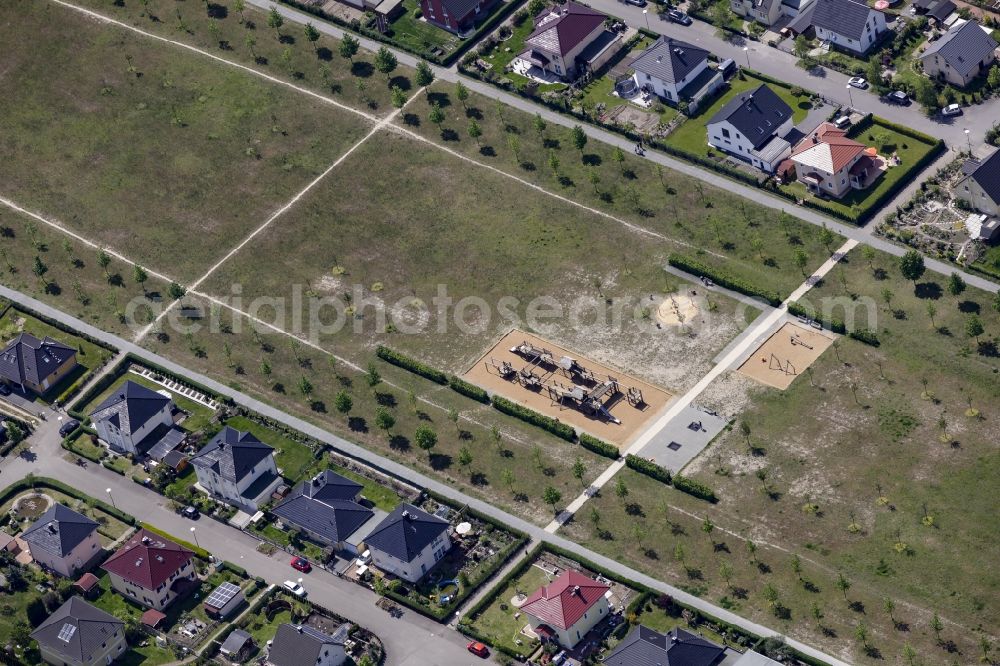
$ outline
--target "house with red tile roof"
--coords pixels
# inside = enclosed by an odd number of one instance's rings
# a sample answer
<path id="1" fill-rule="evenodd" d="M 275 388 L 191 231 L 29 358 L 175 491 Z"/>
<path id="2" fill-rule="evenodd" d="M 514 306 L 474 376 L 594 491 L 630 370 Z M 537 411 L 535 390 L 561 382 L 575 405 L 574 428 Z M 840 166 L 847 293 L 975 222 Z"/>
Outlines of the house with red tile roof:
<path id="1" fill-rule="evenodd" d="M 864 145 L 847 137 L 846 132 L 829 123 L 823 123 L 816 130 L 799 141 L 792 151 L 790 158 L 795 167 L 796 179 L 806 185 L 812 194 L 840 198 L 852 189 L 865 189 L 881 174 L 882 161 L 872 149 L 867 150 Z"/>
<path id="2" fill-rule="evenodd" d="M 536 67 L 545 73 L 568 81 L 572 81 L 588 72 L 596 71 L 621 48 L 621 36 L 615 31 L 604 28 L 609 16 L 589 7 L 570 1 L 545 10 L 534 18 L 534 30 L 525 40 L 526 48 L 517 58 L 529 67 Z"/>
<path id="3" fill-rule="evenodd" d="M 109 573 L 113 588 L 125 596 L 144 606 L 161 612 L 178 598 L 185 595 L 197 586 L 193 552 L 159 535 L 145 529 L 140 529 L 108 559 L 103 563 L 102 568 Z"/>
<path id="4" fill-rule="evenodd" d="M 553 641 L 566 648 L 573 648 L 592 628 L 609 615 L 610 607 L 607 594 L 611 588 L 577 571 L 567 570 L 550 583 L 543 586 L 530 595 L 520 609 L 528 618 L 531 629 L 544 641 Z"/>

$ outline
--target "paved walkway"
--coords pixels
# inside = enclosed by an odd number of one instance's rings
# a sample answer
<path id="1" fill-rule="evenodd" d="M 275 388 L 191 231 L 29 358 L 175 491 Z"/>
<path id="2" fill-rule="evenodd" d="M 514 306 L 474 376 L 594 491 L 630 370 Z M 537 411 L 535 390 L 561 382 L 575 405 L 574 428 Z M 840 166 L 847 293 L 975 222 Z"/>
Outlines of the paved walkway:
<path id="1" fill-rule="evenodd" d="M 230 387 L 69 315 L 51 306 L 0 284 L 0 296 L 19 302 L 59 322 L 163 367 L 166 371 L 190 378 L 216 393 L 317 440 L 385 472 L 432 490 L 523 532 L 533 539 L 547 542 L 580 555 L 617 574 L 675 598 L 679 601 L 760 636 L 776 636 L 780 633 L 588 549 L 505 512 L 484 501 L 468 496 L 452 487 L 354 444 L 297 417 L 290 415 Z M 26 465 L 19 465 L 12 478 L 20 478 L 30 471 L 63 479 L 86 492 L 101 495 L 104 487 L 115 487 L 116 494 L 124 490 L 129 496 L 127 506 L 150 506 L 152 497 L 161 502 L 167 501 L 125 478 L 96 465 L 88 465 L 87 472 L 67 463 L 58 455 L 47 454 Z M 203 546 L 243 566 L 252 561 L 266 579 L 272 582 L 284 574 L 275 575 L 274 561 L 262 562 L 255 550 L 256 541 L 238 531 L 213 523 L 204 538 Z M 355 603 L 361 590 L 352 584 L 350 593 L 326 602 L 317 596 L 322 603 L 368 626 L 381 635 L 386 631 L 384 623 L 376 624 L 357 614 L 367 605 Z M 164 509 L 149 517 L 152 523 L 163 521 L 166 530 L 182 529 L 191 525 L 169 510 Z M 843 662 L 801 642 L 788 639 L 790 645 L 833 666 L 847 666 Z M 466 658 L 443 662 L 423 660 L 390 662 L 407 666 L 425 665 L 429 663 L 456 664 L 470 663 Z M 423 645 L 429 648 L 439 641 L 426 641 L 426 635 L 421 639 L 402 640 L 401 648 L 409 644 L 411 652 Z M 432 623 L 438 633 L 430 635 L 456 641 L 459 635 Z M 334 587 L 339 578 L 319 571 L 311 576 Z M 309 586 L 310 591 L 326 587 Z M 421 622 L 414 617 L 411 622 Z M 402 627 L 401 623 L 390 626 Z"/>

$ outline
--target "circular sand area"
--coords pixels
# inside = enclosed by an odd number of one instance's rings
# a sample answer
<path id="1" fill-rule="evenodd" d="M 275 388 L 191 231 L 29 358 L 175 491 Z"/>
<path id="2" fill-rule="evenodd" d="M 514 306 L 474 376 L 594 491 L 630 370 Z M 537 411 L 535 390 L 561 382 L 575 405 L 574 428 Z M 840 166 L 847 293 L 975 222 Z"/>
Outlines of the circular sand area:
<path id="1" fill-rule="evenodd" d="M 684 295 L 673 295 L 666 298 L 659 306 L 656 313 L 657 320 L 663 325 L 676 326 L 686 323 L 692 322 L 699 312 L 699 307 L 691 296 Z"/>

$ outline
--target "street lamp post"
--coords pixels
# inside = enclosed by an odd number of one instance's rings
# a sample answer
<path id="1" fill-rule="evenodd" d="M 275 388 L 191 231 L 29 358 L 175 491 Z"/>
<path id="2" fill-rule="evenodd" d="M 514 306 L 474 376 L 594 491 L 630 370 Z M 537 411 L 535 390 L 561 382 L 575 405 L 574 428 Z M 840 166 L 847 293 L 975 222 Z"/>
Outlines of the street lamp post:
<path id="1" fill-rule="evenodd" d="M 647 30 L 650 30 L 650 28 L 648 16 L 648 9 L 643 9 L 642 12 L 644 16 L 647 28 Z"/>
<path id="2" fill-rule="evenodd" d="M 854 105 L 853 100 L 853 94 L 851 88 L 852 88 L 850 84 L 849 84 L 845 86 L 849 94 L 849 99 L 852 110 Z"/>
<path id="3" fill-rule="evenodd" d="M 748 69 L 751 67 L 750 62 L 749 51 L 749 47 L 743 47 L 743 50 L 745 54 L 747 62 Z"/>
<path id="4" fill-rule="evenodd" d="M 112 488 L 108 487 L 106 491 L 112 504 L 115 509 L 117 509 L 117 508 L 112 492 Z"/>
<path id="5" fill-rule="evenodd" d="M 972 154 L 971 141 L 971 136 L 970 131 L 967 127 L 964 131 L 965 134 L 967 139 L 968 150 L 971 158 Z"/>
<path id="6" fill-rule="evenodd" d="M 193 525 L 190 529 L 190 531 L 197 547 L 200 548 L 200 544 L 198 541 L 196 533 L 196 529 Z"/>

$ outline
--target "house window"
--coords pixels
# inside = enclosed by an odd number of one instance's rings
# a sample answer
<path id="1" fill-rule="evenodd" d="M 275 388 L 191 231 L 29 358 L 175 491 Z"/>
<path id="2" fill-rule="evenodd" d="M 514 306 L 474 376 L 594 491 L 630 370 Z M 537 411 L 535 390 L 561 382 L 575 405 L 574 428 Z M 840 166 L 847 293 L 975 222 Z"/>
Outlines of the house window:
<path id="1" fill-rule="evenodd" d="M 730 138 L 730 133 L 728 129 L 723 128 L 722 131 L 722 133 L 723 137 L 728 138 Z"/>

